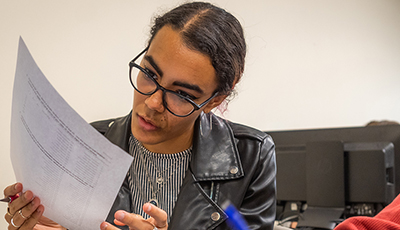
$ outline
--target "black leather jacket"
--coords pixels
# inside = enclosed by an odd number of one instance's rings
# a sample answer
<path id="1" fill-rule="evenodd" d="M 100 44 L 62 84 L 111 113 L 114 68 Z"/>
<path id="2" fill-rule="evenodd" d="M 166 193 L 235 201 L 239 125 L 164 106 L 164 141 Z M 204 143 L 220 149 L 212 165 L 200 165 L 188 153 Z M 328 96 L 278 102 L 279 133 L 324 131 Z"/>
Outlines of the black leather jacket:
<path id="1" fill-rule="evenodd" d="M 224 120 L 210 113 L 201 115 L 195 125 L 192 160 L 188 169 L 169 224 L 169 229 L 179 230 L 188 229 L 229 229 L 226 221 L 227 217 L 220 205 L 225 201 L 228 200 L 237 207 L 248 223 L 250 229 L 272 230 L 275 217 L 276 204 L 275 179 L 276 172 L 274 144 L 270 136 L 260 131 Z M 130 133 L 131 114 L 124 117 L 91 123 L 94 127 L 113 143 L 128 151 L 128 141 Z M 131 198 L 127 180 L 125 179 L 107 219 L 108 223 L 113 223 L 115 210 L 125 210 L 131 213 Z"/>

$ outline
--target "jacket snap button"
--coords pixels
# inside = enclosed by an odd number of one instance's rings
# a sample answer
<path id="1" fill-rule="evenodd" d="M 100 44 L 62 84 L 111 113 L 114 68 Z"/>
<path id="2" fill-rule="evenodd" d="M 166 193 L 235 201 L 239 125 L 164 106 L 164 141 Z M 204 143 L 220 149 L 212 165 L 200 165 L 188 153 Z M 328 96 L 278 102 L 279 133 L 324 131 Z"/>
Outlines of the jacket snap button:
<path id="1" fill-rule="evenodd" d="M 235 166 L 231 168 L 230 171 L 231 174 L 237 174 L 238 172 L 238 168 Z"/>
<path id="2" fill-rule="evenodd" d="M 214 221 L 218 221 L 220 218 L 220 214 L 218 212 L 214 212 L 213 214 L 212 212 L 211 219 Z"/>

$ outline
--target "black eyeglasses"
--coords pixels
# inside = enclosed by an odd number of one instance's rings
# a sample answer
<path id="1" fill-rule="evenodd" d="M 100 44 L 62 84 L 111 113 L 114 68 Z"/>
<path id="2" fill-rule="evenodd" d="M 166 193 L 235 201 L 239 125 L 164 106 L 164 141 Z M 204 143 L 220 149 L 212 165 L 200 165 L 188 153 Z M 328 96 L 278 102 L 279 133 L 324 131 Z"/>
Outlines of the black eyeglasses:
<path id="1" fill-rule="evenodd" d="M 163 104 L 166 109 L 171 113 L 176 116 L 180 117 L 184 117 L 188 116 L 194 112 L 194 111 L 198 110 L 204 106 L 218 94 L 218 92 L 214 93 L 211 97 L 199 105 L 182 92 L 179 93 L 171 90 L 166 89 L 157 82 L 155 74 L 135 63 L 136 60 L 148 50 L 148 46 L 132 60 L 129 64 L 130 69 L 129 73 L 130 81 L 135 90 L 140 93 L 144 95 L 151 95 L 158 91 L 158 90 L 162 90 L 163 94 Z"/>

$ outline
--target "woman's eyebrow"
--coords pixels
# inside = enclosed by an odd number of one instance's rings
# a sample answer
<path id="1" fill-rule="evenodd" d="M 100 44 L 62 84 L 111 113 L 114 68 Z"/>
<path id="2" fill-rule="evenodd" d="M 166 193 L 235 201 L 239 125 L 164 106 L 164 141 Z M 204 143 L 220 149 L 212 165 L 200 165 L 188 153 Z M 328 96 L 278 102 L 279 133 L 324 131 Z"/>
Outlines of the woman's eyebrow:
<path id="1" fill-rule="evenodd" d="M 144 59 L 150 63 L 150 64 L 155 70 L 160 77 L 164 76 L 163 75 L 163 71 L 162 71 L 154 60 L 152 56 L 148 55 L 146 55 L 145 54 Z"/>
<path id="2" fill-rule="evenodd" d="M 198 85 L 190 84 L 183 82 L 177 81 L 173 83 L 174 85 L 186 88 L 192 90 L 193 90 L 199 93 L 203 94 L 204 92 Z M 164 76 L 163 75 L 163 72 L 159 67 L 155 61 L 152 56 L 148 55 L 146 55 L 145 54 L 144 59 L 150 63 L 150 64 L 155 70 L 160 77 Z"/>
<path id="3" fill-rule="evenodd" d="M 201 94 L 205 93 L 204 92 L 199 86 L 194 84 L 190 84 L 178 81 L 176 81 L 172 84 L 174 85 L 186 88 L 192 90 L 193 90 Z"/>

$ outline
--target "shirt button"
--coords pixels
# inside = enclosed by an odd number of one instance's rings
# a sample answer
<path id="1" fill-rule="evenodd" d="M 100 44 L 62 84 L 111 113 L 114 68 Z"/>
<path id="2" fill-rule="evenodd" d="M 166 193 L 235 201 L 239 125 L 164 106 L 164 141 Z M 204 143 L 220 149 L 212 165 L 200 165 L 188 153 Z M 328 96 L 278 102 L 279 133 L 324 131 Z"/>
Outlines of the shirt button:
<path id="1" fill-rule="evenodd" d="M 220 218 L 220 214 L 217 212 L 215 212 L 211 214 L 211 219 L 214 221 L 218 221 Z"/>
<path id="2" fill-rule="evenodd" d="M 232 174 L 237 174 L 238 173 L 238 169 L 235 165 L 234 167 L 231 167 L 230 172 Z"/>

